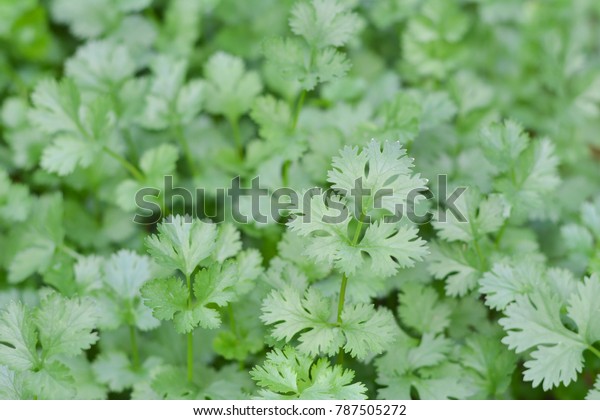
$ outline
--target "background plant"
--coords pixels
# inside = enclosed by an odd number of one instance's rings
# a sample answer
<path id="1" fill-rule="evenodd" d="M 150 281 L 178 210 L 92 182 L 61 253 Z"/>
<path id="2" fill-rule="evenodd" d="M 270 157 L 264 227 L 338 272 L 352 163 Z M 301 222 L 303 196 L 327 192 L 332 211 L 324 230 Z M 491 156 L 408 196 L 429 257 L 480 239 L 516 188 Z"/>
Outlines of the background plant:
<path id="1" fill-rule="evenodd" d="M 600 6 L 594 0 L 259 1 L 117 0 L 0 1 L 0 333 L 0 397 L 5 398 L 467 398 L 598 398 L 600 394 L 599 171 L 600 68 L 597 60 Z M 235 176 L 248 188 L 256 175 L 267 189 L 330 187 L 329 202 L 313 196 L 313 217 L 345 208 L 351 217 L 341 225 L 303 221 L 303 214 L 285 213 L 264 223 L 237 224 L 215 196 L 205 198 L 207 214 L 225 216 L 222 225 L 194 218 L 189 204 L 165 196 L 163 178 L 170 174 L 177 186 L 210 191 L 228 187 Z M 468 221 L 434 219 L 421 225 L 382 222 L 413 188 L 432 191 L 435 199 L 419 201 L 417 210 L 443 211 L 453 187 L 469 188 L 456 202 Z M 158 188 L 163 221 L 151 226 L 133 224 L 135 191 L 143 187 Z M 378 212 L 368 194 L 358 209 L 345 193 L 358 177 L 371 189 L 390 188 L 395 192 Z"/>

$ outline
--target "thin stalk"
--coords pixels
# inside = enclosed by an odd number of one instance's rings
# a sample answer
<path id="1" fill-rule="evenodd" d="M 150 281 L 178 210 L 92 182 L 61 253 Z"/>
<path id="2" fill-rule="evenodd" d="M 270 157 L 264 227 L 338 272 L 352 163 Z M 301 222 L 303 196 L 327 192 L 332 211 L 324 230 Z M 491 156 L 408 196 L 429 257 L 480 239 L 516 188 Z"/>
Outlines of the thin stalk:
<path id="1" fill-rule="evenodd" d="M 474 248 L 478 257 L 479 263 L 479 267 L 481 271 L 484 271 L 484 266 L 485 260 L 481 251 L 479 244 L 478 237 L 479 239 L 478 233 L 474 227 L 473 224 L 470 224 L 470 229 L 473 239 Z"/>
<path id="2" fill-rule="evenodd" d="M 143 174 L 132 164 L 114 151 L 106 146 L 103 146 L 103 151 L 105 152 L 116 160 L 138 181 L 143 182 L 145 178 Z"/>
<path id="3" fill-rule="evenodd" d="M 81 254 L 74 250 L 70 247 L 66 245 L 62 244 L 57 247 L 63 252 L 68 255 L 77 260 L 78 259 L 81 257 Z"/>
<path id="4" fill-rule="evenodd" d="M 237 327 L 235 319 L 235 317 L 231 303 L 229 303 L 228 306 L 228 312 L 230 324 L 230 327 L 232 331 L 235 335 L 237 338 L 238 334 Z"/>
<path id="5" fill-rule="evenodd" d="M 589 350 L 599 358 L 600 358 L 600 350 L 599 350 L 594 347 L 590 345 L 589 347 L 588 345 L 588 350 Z"/>
<path id="6" fill-rule="evenodd" d="M 337 314 L 337 321 L 338 325 L 341 324 L 342 320 L 341 316 L 344 307 L 346 290 L 347 284 L 347 280 L 348 280 L 346 275 L 345 272 L 342 276 L 342 280 L 340 288 L 338 305 Z"/>
<path id="7" fill-rule="evenodd" d="M 479 244 L 478 237 L 475 236 L 473 239 L 474 247 L 479 260 L 480 266 L 480 268 L 483 272 L 484 268 L 484 264 L 485 260 L 481 251 Z"/>
<path id="8" fill-rule="evenodd" d="M 345 273 L 343 273 L 340 288 L 338 304 L 337 313 L 337 324 L 341 326 L 342 320 L 342 313 L 344 308 L 346 291 L 348 279 Z M 358 220 L 358 222 L 351 244 L 354 247 L 358 242 L 363 225 L 364 214 L 361 214 Z M 337 359 L 336 364 L 342 364 L 344 359 L 344 352 L 342 348 L 340 348 Z"/>
<path id="9" fill-rule="evenodd" d="M 173 130 L 173 135 L 179 143 L 182 148 L 184 156 L 186 160 L 190 172 L 194 177 L 198 175 L 197 172 L 189 145 L 182 128 L 180 124 L 175 124 Z"/>
<path id="10" fill-rule="evenodd" d="M 230 124 L 233 136 L 235 146 L 239 156 L 243 159 L 244 153 L 244 146 L 243 144 L 239 126 L 239 120 L 236 118 L 228 118 L 229 124 Z"/>
<path id="11" fill-rule="evenodd" d="M 498 248 L 505 232 L 507 225 L 507 223 L 508 219 L 506 219 L 502 225 L 496 236 L 495 243 L 496 248 Z"/>
<path id="12" fill-rule="evenodd" d="M 306 90 L 302 90 L 297 101 L 292 120 L 291 128 L 293 132 L 296 128 L 300 112 L 303 106 L 304 101 L 306 96 Z"/>
<path id="13" fill-rule="evenodd" d="M 187 381 L 191 383 L 193 380 L 193 330 L 187 334 Z M 193 293 L 190 275 L 186 273 L 186 281 L 188 289 L 188 309 L 191 310 L 192 306 Z"/>
<path id="14" fill-rule="evenodd" d="M 130 341 L 131 348 L 132 354 L 132 362 L 133 368 L 134 370 L 138 370 L 140 366 L 139 350 L 138 347 L 135 327 L 133 325 L 129 325 Z"/>
<path id="15" fill-rule="evenodd" d="M 291 165 L 292 162 L 290 160 L 286 160 L 283 164 L 282 169 L 282 181 L 283 187 L 288 187 L 289 183 L 289 169 Z"/>

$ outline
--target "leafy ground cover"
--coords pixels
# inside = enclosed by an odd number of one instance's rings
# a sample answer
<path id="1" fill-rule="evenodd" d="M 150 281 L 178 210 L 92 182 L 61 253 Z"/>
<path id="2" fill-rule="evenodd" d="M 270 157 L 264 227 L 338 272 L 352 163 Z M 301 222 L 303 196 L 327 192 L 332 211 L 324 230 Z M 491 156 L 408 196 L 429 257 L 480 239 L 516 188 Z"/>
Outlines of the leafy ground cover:
<path id="1" fill-rule="evenodd" d="M 593 0 L 310 0 L 306 1 L 162 0 L 0 0 L 0 399 L 367 399 L 594 399 L 600 397 L 600 2 Z M 245 194 L 229 201 L 235 188 Z M 310 195 L 316 186 L 328 193 Z"/>

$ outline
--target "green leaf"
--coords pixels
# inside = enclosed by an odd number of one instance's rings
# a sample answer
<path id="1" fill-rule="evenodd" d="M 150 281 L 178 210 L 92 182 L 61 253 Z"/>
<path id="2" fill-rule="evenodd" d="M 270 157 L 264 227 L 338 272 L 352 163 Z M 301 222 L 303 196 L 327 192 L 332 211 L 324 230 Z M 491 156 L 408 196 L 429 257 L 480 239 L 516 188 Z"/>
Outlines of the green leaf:
<path id="1" fill-rule="evenodd" d="M 10 223 L 15 222 L 21 222 L 27 219 L 31 210 L 33 200 L 29 193 L 28 188 L 24 185 L 11 182 L 6 172 L 0 169 L 0 220 Z"/>
<path id="2" fill-rule="evenodd" d="M 314 288 L 308 288 L 303 298 L 297 290 L 288 287 L 280 291 L 274 289 L 263 302 L 261 318 L 266 325 L 273 325 L 272 334 L 274 338 L 288 342 L 297 336 L 300 343 L 298 349 L 309 354 L 317 354 L 321 353 L 334 356 L 345 341 L 339 326 L 335 325 L 334 303 L 325 298 Z"/>
<path id="3" fill-rule="evenodd" d="M 495 194 L 490 195 L 484 199 L 476 190 L 471 189 L 461 195 L 455 203 L 457 209 L 466 220 L 462 220 L 451 211 L 443 213 L 448 219 L 443 221 L 438 218 L 433 224 L 437 231 L 440 237 L 450 242 L 454 241 L 471 242 L 477 240 L 487 234 L 499 231 L 503 224 L 510 214 L 510 207 L 503 196 Z"/>
<path id="4" fill-rule="evenodd" d="M 484 275 L 480 282 L 480 292 L 486 295 L 485 301 L 487 306 L 497 310 L 504 310 L 510 303 L 514 302 L 517 296 L 527 295 L 538 289 L 548 287 L 543 279 L 543 273 L 540 266 L 529 262 L 524 262 L 511 266 L 500 263 L 493 266 L 492 270 Z"/>
<path id="5" fill-rule="evenodd" d="M 586 397 L 586 400 L 600 400 L 600 376 L 597 377 L 599 378 L 597 378 L 593 389 L 589 391 L 589 392 Z"/>
<path id="6" fill-rule="evenodd" d="M 461 364 L 475 373 L 475 383 L 479 386 L 482 391 L 481 398 L 497 397 L 502 397 L 511 383 L 513 373 L 517 359 L 516 355 L 500 343 L 499 337 L 495 336 L 474 335 L 466 339 L 467 340 L 461 356 Z"/>
<path id="7" fill-rule="evenodd" d="M 17 372 L 31 370 L 39 364 L 36 346 L 37 344 L 37 333 L 31 317 L 31 312 L 25 305 L 13 301 L 9 303 L 0 316 L 0 365 L 4 365 L 8 368 Z"/>
<path id="8" fill-rule="evenodd" d="M 140 288 L 151 278 L 150 265 L 150 259 L 145 256 L 141 256 L 131 251 L 121 250 L 113 255 L 104 265 L 104 274 L 103 281 L 122 299 L 127 300 L 131 300 L 139 295 Z"/>
<path id="9" fill-rule="evenodd" d="M 43 348 L 42 357 L 46 359 L 50 359 L 60 354 L 75 356 L 83 350 L 88 349 L 98 340 L 98 334 L 94 330 L 98 317 L 94 303 L 91 299 L 86 298 L 78 299 L 66 299 L 56 293 L 51 293 L 42 300 L 34 316 L 34 320 L 39 332 L 39 340 Z"/>
<path id="10" fill-rule="evenodd" d="M 596 273 L 592 276 L 585 278 L 583 283 L 578 283 L 576 292 L 572 295 L 568 305 L 567 314 L 576 324 L 578 328 L 578 334 L 590 346 L 600 340 L 600 306 L 598 302 L 600 298 L 600 279 Z"/>
<path id="11" fill-rule="evenodd" d="M 132 387 L 137 383 L 150 380 L 151 377 L 150 372 L 155 368 L 160 365 L 160 360 L 153 357 L 146 359 L 141 367 L 137 370 L 133 368 L 126 354 L 116 351 L 102 353 L 93 363 L 93 370 L 95 375 L 101 383 L 106 383 L 113 392 L 121 392 L 128 388 Z"/>
<path id="12" fill-rule="evenodd" d="M 206 107 L 209 112 L 226 116 L 230 120 L 235 121 L 250 109 L 254 100 L 260 93 L 262 89 L 262 85 L 259 77 L 257 73 L 252 71 L 246 72 L 244 63 L 240 58 L 232 56 L 223 52 L 218 52 L 209 58 L 205 68 L 207 98 Z"/>
<path id="13" fill-rule="evenodd" d="M 506 120 L 502 123 L 494 123 L 481 130 L 481 137 L 480 139 L 484 153 L 488 160 L 501 171 L 508 171 L 515 163 L 521 154 L 527 147 L 530 141 L 528 136 L 524 131 L 521 125 L 514 121 L 510 120 Z"/>
<path id="14" fill-rule="evenodd" d="M 28 378 L 28 383 L 32 393 L 40 399 L 56 400 L 63 399 L 72 399 L 76 397 L 77 391 L 74 379 L 68 367 L 62 363 L 57 361 L 44 364 L 43 368 L 38 371 L 31 373 Z"/>
<path id="15" fill-rule="evenodd" d="M 74 56 L 65 63 L 66 74 L 71 78 L 82 88 L 98 93 L 116 93 L 127 79 L 133 76 L 136 70 L 136 64 L 125 46 L 111 43 L 107 41 L 92 41 L 79 48 Z"/>
<path id="16" fill-rule="evenodd" d="M 435 334 L 443 332 L 450 324 L 450 317 L 452 310 L 450 306 L 440 299 L 435 289 L 413 282 L 403 285 L 399 297 L 398 314 L 403 323 L 421 333 L 430 333 Z"/>
<path id="17" fill-rule="evenodd" d="M 363 264 L 363 253 L 369 254 L 371 261 L 371 269 L 375 275 L 386 277 L 390 276 L 396 273 L 399 268 L 412 267 L 417 262 L 422 260 L 428 253 L 425 241 L 421 239 L 417 236 L 418 232 L 417 228 L 404 226 L 398 227 L 393 224 L 380 221 L 368 227 L 363 238 L 356 247 L 360 252 L 358 255 L 358 263 Z"/>
<path id="18" fill-rule="evenodd" d="M 431 254 L 428 259 L 428 264 L 427 269 L 432 274 L 435 279 L 446 281 L 445 291 L 448 296 L 463 296 L 476 287 L 481 275 L 478 268 L 478 260 L 473 250 L 467 249 L 461 245 L 438 242 L 430 245 Z"/>
<path id="19" fill-rule="evenodd" d="M 78 166 L 87 167 L 95 160 L 110 137 L 114 124 L 114 116 L 111 102 L 102 96 L 90 101 L 83 102 L 78 89 L 70 79 L 64 79 L 58 84 L 52 80 L 44 80 L 39 83 L 32 95 L 34 107 L 29 113 L 29 118 L 34 125 L 44 132 L 54 136 L 54 142 L 44 149 L 41 164 L 44 169 L 62 176 L 69 174 Z"/>
<path id="20" fill-rule="evenodd" d="M 354 357 L 364 359 L 368 356 L 382 352 L 385 348 L 395 337 L 397 329 L 394 319 L 390 312 L 384 309 L 375 310 L 372 305 L 362 304 L 346 304 L 341 315 L 341 323 L 337 324 L 335 312 L 335 303 L 330 299 L 324 297 L 313 287 L 308 288 L 303 298 L 296 289 L 288 287 L 282 291 L 273 290 L 269 296 L 263 301 L 263 314 L 260 318 L 268 325 L 273 325 L 272 334 L 274 338 L 288 342 L 297 337 L 299 342 L 298 349 L 312 355 L 322 354 L 335 355 L 341 346 Z"/>
<path id="21" fill-rule="evenodd" d="M 210 255 L 214 248 L 217 235 L 217 230 L 215 224 L 177 215 L 164 220 L 158 227 L 158 235 L 151 235 L 146 241 L 149 252 L 159 263 L 172 270 L 180 270 L 185 276 L 190 276 L 201 261 Z"/>
<path id="22" fill-rule="evenodd" d="M 148 282 L 141 288 L 141 293 L 145 304 L 153 310 L 153 315 L 160 320 L 172 320 L 175 314 L 187 310 L 187 306 L 188 292 L 180 279 L 172 277 L 167 279 L 155 279 Z"/>
<path id="23" fill-rule="evenodd" d="M 255 100 L 251 112 L 251 117 L 259 126 L 259 133 L 265 139 L 275 141 L 281 141 L 287 135 L 291 121 L 291 111 L 289 105 L 284 101 L 275 99 L 273 96 L 268 95 L 259 97 Z"/>
<path id="24" fill-rule="evenodd" d="M 583 367 L 583 352 L 587 347 L 585 341 L 579 336 L 565 327 L 560 318 L 561 306 L 559 298 L 546 291 L 537 291 L 527 296 L 516 296 L 515 302 L 508 306 L 505 312 L 506 317 L 499 321 L 508 334 L 502 341 L 510 348 L 518 352 L 534 349 L 531 354 L 532 360 L 525 362 L 524 380 L 532 382 L 534 387 L 541 384 L 545 391 L 562 383 L 567 385 L 574 380 Z"/>
<path id="25" fill-rule="evenodd" d="M 344 76 L 350 68 L 350 64 L 345 54 L 338 52 L 335 48 L 329 47 L 319 51 L 312 58 L 309 48 L 298 39 L 288 38 L 270 38 L 263 43 L 263 52 L 275 69 L 281 73 L 284 78 L 298 81 L 303 89 L 309 91 L 314 89 L 317 84 L 333 81 Z"/>
<path id="26" fill-rule="evenodd" d="M 187 71 L 187 61 L 166 56 L 158 56 L 152 63 L 153 76 L 149 91 L 146 97 L 144 110 L 139 119 L 139 123 L 146 128 L 154 130 L 162 130 L 188 124 L 194 119 L 201 110 L 205 99 L 205 85 L 203 81 L 196 79 L 185 83 L 185 78 Z"/>
<path id="27" fill-rule="evenodd" d="M 389 351 L 375 362 L 378 374 L 377 383 L 383 386 L 378 392 L 378 397 L 386 399 L 411 399 L 411 387 L 415 387 L 420 399 L 464 399 L 472 394 L 473 390 L 463 379 L 462 369 L 457 365 L 446 361 L 451 348 L 450 341 L 443 337 L 425 333 L 421 340 L 415 340 L 403 334 L 391 347 Z"/>
<path id="28" fill-rule="evenodd" d="M 313 0 L 309 2 L 298 2 L 292 7 L 290 22 L 290 27 L 295 34 L 304 37 L 311 47 L 316 48 L 321 48 L 329 46 L 339 47 L 344 45 L 360 28 L 361 24 L 358 15 L 349 11 L 349 7 L 341 1 Z"/>
<path id="29" fill-rule="evenodd" d="M 28 399 L 29 394 L 28 394 L 24 380 L 23 375 L 10 370 L 5 366 L 0 365 L 0 400 L 15 400 Z"/>
<path id="30" fill-rule="evenodd" d="M 333 169 L 328 172 L 328 180 L 340 194 L 348 196 L 356 187 L 357 180 L 362 182 L 362 188 L 370 190 L 364 194 L 361 209 L 354 209 L 357 215 L 359 210 L 368 215 L 375 209 L 385 209 L 392 215 L 396 215 L 408 209 L 407 200 L 410 194 L 415 198 L 415 192 L 425 190 L 426 181 L 417 174 L 413 174 L 413 159 L 408 157 L 399 142 L 384 142 L 383 145 L 372 139 L 361 151 L 358 147 L 344 147 L 339 155 L 332 159 Z M 377 193 L 380 201 L 379 205 L 375 208 Z"/>
<path id="31" fill-rule="evenodd" d="M 259 399 L 308 399 L 313 400 L 336 399 L 345 399 L 354 400 L 365 399 L 366 388 L 360 383 L 353 383 L 354 373 L 337 365 L 331 367 L 327 359 L 319 359 L 314 365 L 312 358 L 297 352 L 289 346 L 282 350 L 276 349 L 267 354 L 267 358 L 263 365 L 254 367 L 250 374 L 260 387 L 265 388 L 259 391 Z"/>
<path id="32" fill-rule="evenodd" d="M 44 195 L 34 202 L 36 210 L 33 214 L 21 238 L 22 242 L 10 264 L 8 280 L 13 283 L 18 283 L 35 273 L 41 273 L 48 268 L 58 248 L 62 245 L 65 233 L 63 223 L 63 200 L 59 194 Z"/>
<path id="33" fill-rule="evenodd" d="M 242 247 L 240 240 L 240 233 L 233 225 L 225 224 L 220 227 L 218 233 L 215 246 L 213 252 L 213 257 L 220 265 L 227 259 L 233 257 L 239 253 Z"/>
<path id="34" fill-rule="evenodd" d="M 340 327 L 346 339 L 344 350 L 352 356 L 362 360 L 369 356 L 383 352 L 396 337 L 398 329 L 393 316 L 391 312 L 384 308 L 375 309 L 373 305 L 359 303 L 354 305 L 346 304 L 342 312 Z"/>
<path id="35" fill-rule="evenodd" d="M 98 37 L 114 27 L 123 14 L 129 12 L 141 11 L 150 4 L 150 0 L 127 0 L 123 1 L 115 0 L 89 0 L 85 2 L 74 2 L 67 0 L 52 0 L 51 7 L 52 14 L 55 20 L 62 23 L 68 24 L 74 35 L 83 38 L 93 38 Z"/>

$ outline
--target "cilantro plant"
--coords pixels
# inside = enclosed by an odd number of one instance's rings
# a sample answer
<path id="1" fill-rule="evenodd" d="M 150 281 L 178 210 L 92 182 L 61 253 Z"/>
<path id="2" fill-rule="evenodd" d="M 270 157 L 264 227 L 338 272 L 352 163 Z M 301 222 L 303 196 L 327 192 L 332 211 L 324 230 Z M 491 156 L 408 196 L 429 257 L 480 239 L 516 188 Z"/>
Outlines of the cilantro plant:
<path id="1" fill-rule="evenodd" d="M 595 0 L 469 0 L 291 0 L 277 1 L 25 0 L 0 3 L 0 248 L 0 399 L 600 399 L 600 110 L 599 7 Z"/>

